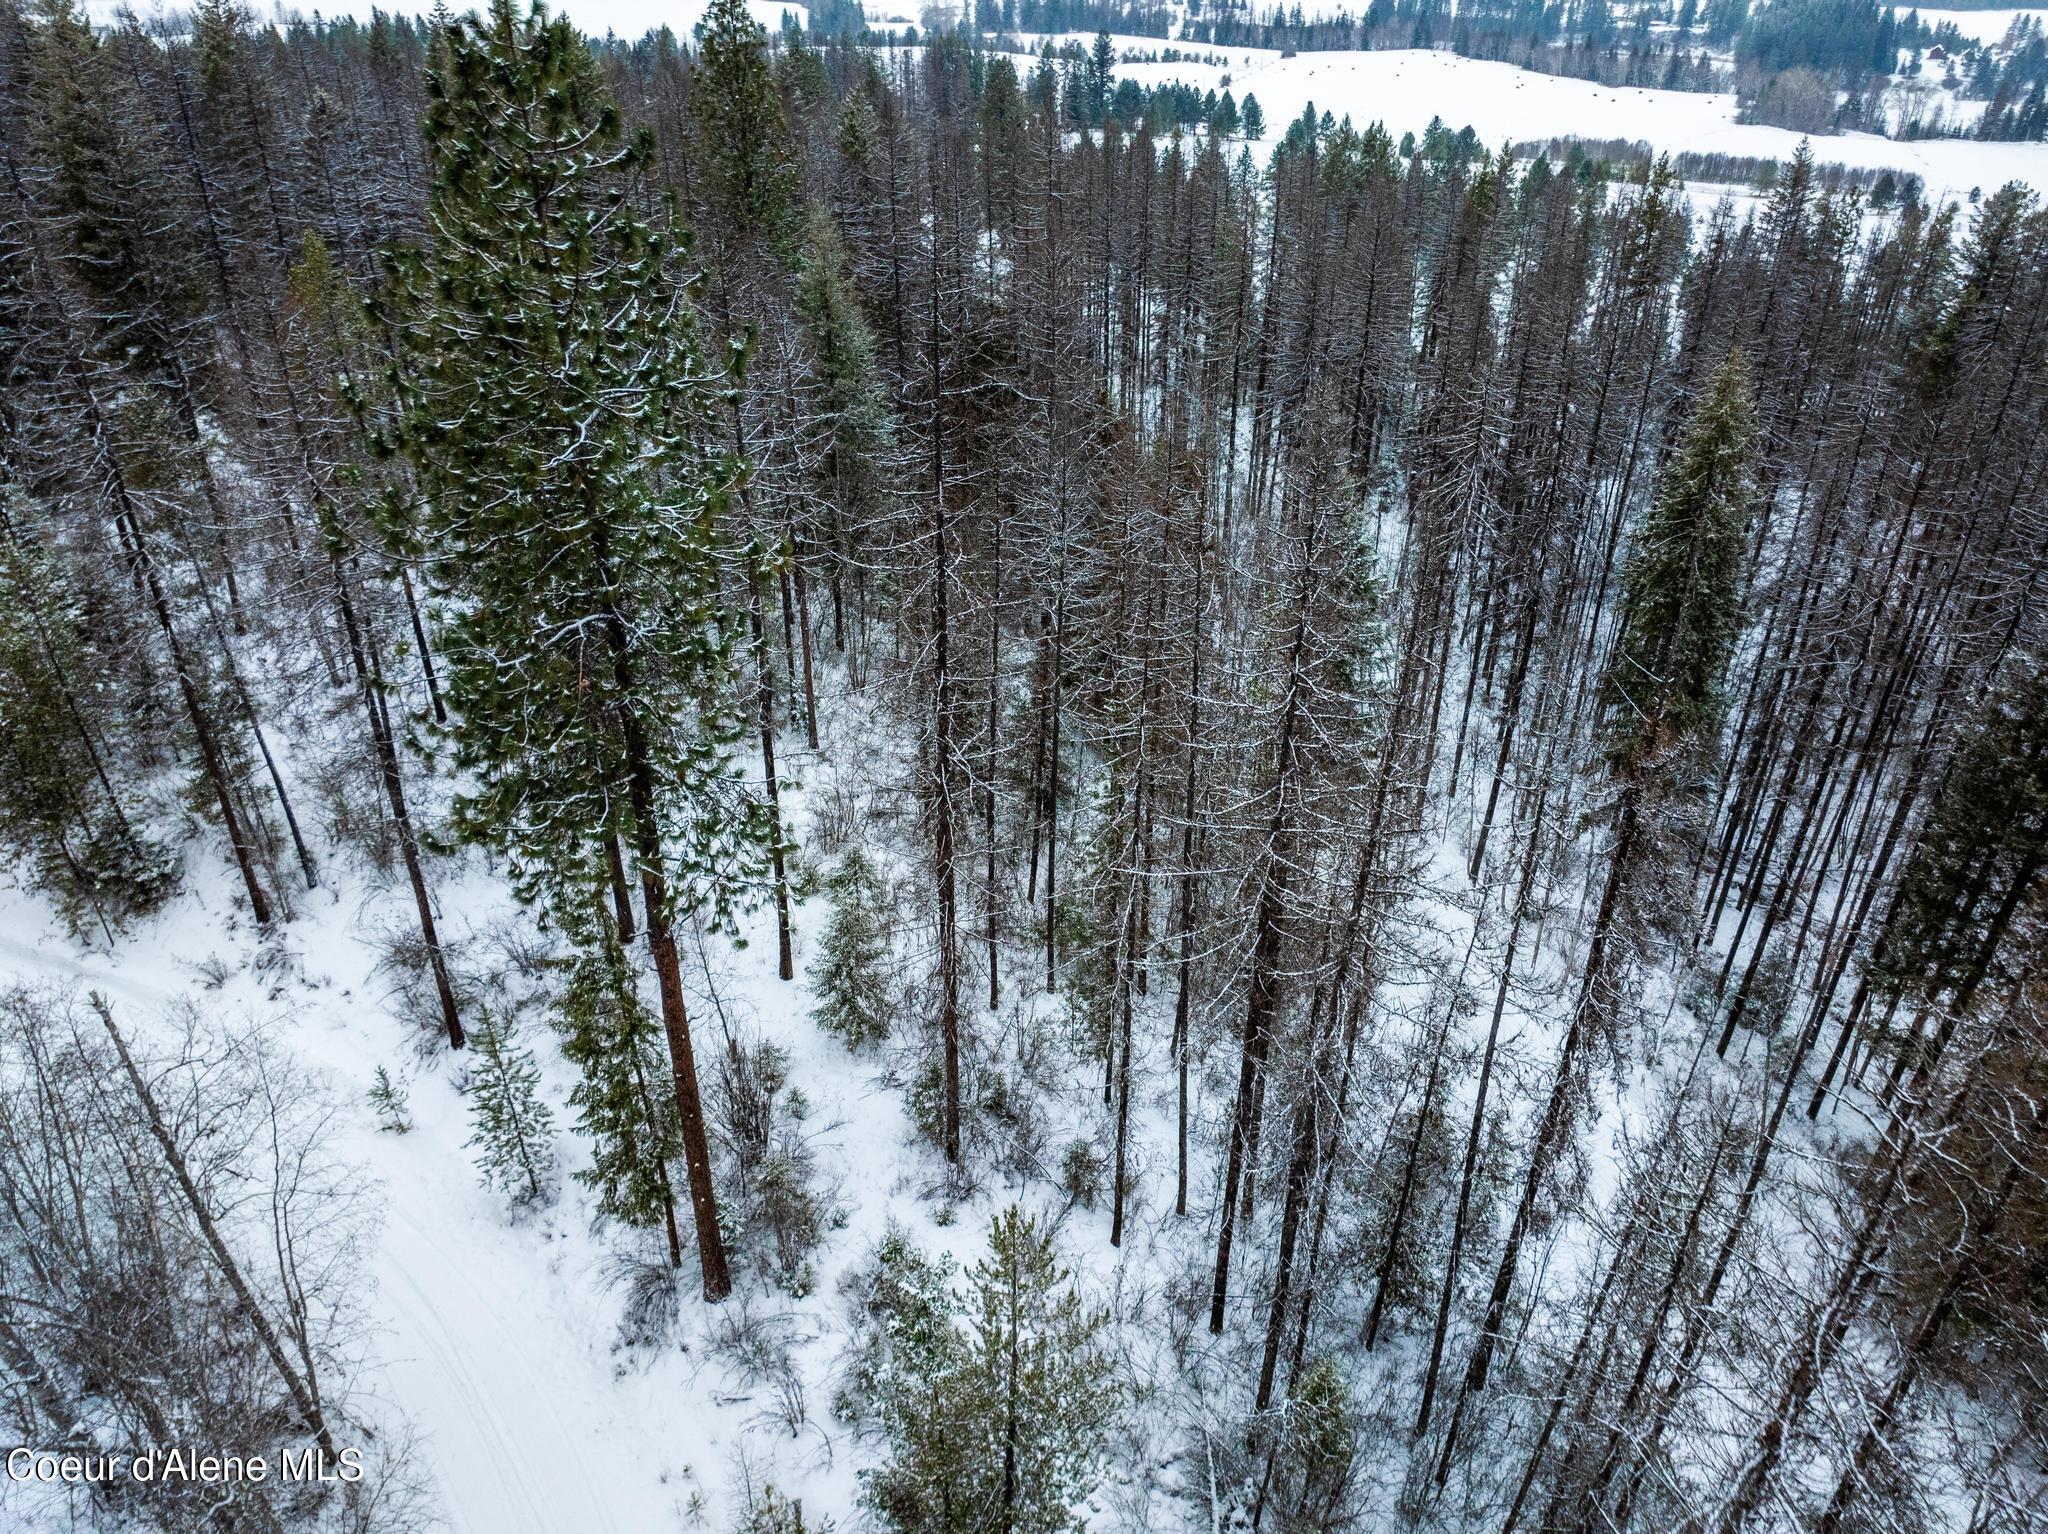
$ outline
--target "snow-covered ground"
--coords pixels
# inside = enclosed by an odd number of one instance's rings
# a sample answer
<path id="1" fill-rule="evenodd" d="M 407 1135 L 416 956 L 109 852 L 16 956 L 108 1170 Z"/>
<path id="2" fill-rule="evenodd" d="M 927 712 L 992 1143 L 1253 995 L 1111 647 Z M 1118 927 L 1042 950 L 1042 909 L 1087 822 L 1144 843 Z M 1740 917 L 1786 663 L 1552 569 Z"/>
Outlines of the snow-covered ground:
<path id="1" fill-rule="evenodd" d="M 1786 129 L 1737 123 L 1734 94 L 1613 87 L 1435 51 L 1307 52 L 1288 59 L 1276 51 L 1232 48 L 1226 66 L 1185 62 L 1126 62 L 1118 71 L 1148 86 L 1178 80 L 1206 89 L 1256 95 L 1266 118 L 1268 149 L 1309 103 L 1360 126 L 1381 120 L 1392 133 L 1419 132 L 1436 116 L 1454 130 L 1470 125 L 1487 146 L 1562 136 L 1646 141 L 1657 149 L 1786 159 L 1802 137 Z M 1921 175 L 1929 196 L 1952 200 L 2014 180 L 2048 188 L 2048 143 L 1984 143 L 1962 140 L 1894 141 L 1872 134 L 1852 133 L 1813 139 L 1815 158 L 1852 167 L 1887 168 Z M 1157 39 L 1117 38 L 1120 51 L 1148 54 L 1165 46 Z"/>
<path id="2" fill-rule="evenodd" d="M 723 1386 L 704 1353 L 668 1352 L 644 1370 L 621 1369 L 610 1347 L 615 1301 L 604 1289 L 601 1242 L 591 1234 L 582 1189 L 567 1183 L 562 1201 L 536 1219 L 514 1226 L 502 1200 L 481 1187 L 468 1149 L 469 1119 L 448 1059 L 422 1069 L 390 1007 L 375 948 L 358 929 L 404 919 L 402 910 L 340 869 L 341 886 L 298 895 L 299 912 L 282 939 L 301 973 L 280 987 L 251 969 L 249 936 L 223 930 L 230 874 L 209 838 L 188 849 L 189 892 L 106 954 L 80 952 L 33 901 L 8 890 L 0 905 L 0 979 L 102 990 L 144 1050 L 166 1007 L 187 995 L 227 1022 L 269 1026 L 337 1097 L 343 1131 L 327 1149 L 371 1176 L 382 1229 L 371 1261 L 381 1374 L 366 1383 L 419 1430 L 419 1457 L 437 1507 L 453 1534 L 631 1534 L 679 1527 L 694 1493 L 719 1514 L 723 1465 L 747 1412 L 716 1409 Z M 505 914 L 502 886 L 479 870 L 476 878 L 436 891 L 452 944 L 474 943 L 484 919 Z M 379 1064 L 406 1086 L 415 1129 L 402 1136 L 378 1133 L 363 1095 Z M 550 1044 L 530 1031 L 526 1041 L 549 1062 L 548 1085 L 559 1124 L 570 1075 Z M 213 960 L 232 971 L 217 987 L 196 968 Z"/>
<path id="3" fill-rule="evenodd" d="M 1945 22 L 1952 23 L 1966 36 L 1981 42 L 1996 42 L 2003 38 L 2015 17 L 2030 15 L 2039 18 L 2048 16 L 2039 6 L 2033 8 L 1965 10 L 1919 8 L 1920 19 L 1930 27 L 1936 27 Z"/>
<path id="4" fill-rule="evenodd" d="M 387 968 L 381 935 L 405 932 L 412 918 L 404 886 L 327 848 L 319 890 L 294 890 L 295 917 L 266 945 L 237 910 L 235 872 L 216 835 L 204 831 L 185 845 L 185 884 L 168 907 L 107 944 L 81 945 L 39 899 L 0 877 L 0 982 L 105 994 L 141 1053 L 174 1038 L 176 1005 L 187 1000 L 231 1028 L 262 1027 L 332 1094 L 338 1131 L 325 1147 L 338 1163 L 358 1169 L 377 1228 L 371 1257 L 374 1372 L 354 1384 L 417 1432 L 418 1470 L 451 1534 L 669 1534 L 732 1527 L 744 1510 L 741 1486 L 769 1483 L 802 1500 L 811 1527 L 857 1514 L 860 1469 L 876 1456 L 834 1420 L 831 1403 L 850 1330 L 839 1283 L 894 1223 L 928 1254 L 948 1253 L 962 1269 L 984 1255 L 992 1214 L 1014 1200 L 1054 1223 L 1066 1259 L 1122 1321 L 1149 1304 L 1154 1334 L 1161 1286 L 1214 1238 L 1205 1221 L 1172 1221 L 1173 1141 L 1164 1023 L 1143 1041 L 1148 1092 L 1134 1107 L 1132 1228 L 1121 1253 L 1108 1245 L 1108 1210 L 1065 1206 L 1047 1181 L 1011 1187 L 992 1169 L 969 1199 L 949 1198 L 942 1161 L 914 1134 L 888 1052 L 854 1054 L 813 1024 L 806 972 L 826 916 L 822 897 L 795 905 L 796 981 L 777 979 L 772 911 L 758 910 L 746 926 L 749 947 L 681 940 L 693 1029 L 706 1082 L 726 1026 L 785 1048 L 832 1221 L 815 1255 L 815 1285 L 800 1299 L 746 1276 L 723 1307 L 701 1304 L 684 1204 L 686 1261 L 676 1345 L 621 1349 L 615 1259 L 646 1247 L 630 1231 L 595 1225 L 592 1196 L 572 1176 L 589 1158 L 566 1099 L 576 1076 L 540 1019 L 528 1016 L 519 1041 L 540 1059 L 562 1167 L 558 1200 L 536 1214 L 517 1215 L 479 1180 L 460 1080 L 469 1060 L 433 1045 L 423 1062 Z M 796 841 L 817 859 L 802 779 L 870 800 L 907 764 L 827 668 L 821 758 L 784 736 L 785 805 Z M 503 932 L 534 930 L 479 854 L 441 862 L 432 872 L 440 929 L 460 973 L 474 979 L 503 964 Z M 1057 1148 L 1097 1126 L 1100 1075 L 1087 1068 L 1045 1089 Z M 1029 983 L 1038 973 L 1036 951 L 1013 953 L 1000 1017 L 1007 1026 L 1060 1008 Z M 72 1524 L 0 1481 L 0 1531 L 51 1534 Z M 406 1090 L 412 1130 L 381 1133 L 366 1093 L 380 1065 Z M 787 1348 L 788 1376 L 768 1377 L 742 1363 L 741 1334 Z M 280 762 L 303 807 L 314 797 L 300 776 L 331 743 L 307 738 L 308 759 Z M 439 796 L 422 774 L 413 787 L 422 804 Z M 1150 1494 L 1110 1484 L 1097 1497 Z M 890 840 L 862 838 L 886 862 Z"/>

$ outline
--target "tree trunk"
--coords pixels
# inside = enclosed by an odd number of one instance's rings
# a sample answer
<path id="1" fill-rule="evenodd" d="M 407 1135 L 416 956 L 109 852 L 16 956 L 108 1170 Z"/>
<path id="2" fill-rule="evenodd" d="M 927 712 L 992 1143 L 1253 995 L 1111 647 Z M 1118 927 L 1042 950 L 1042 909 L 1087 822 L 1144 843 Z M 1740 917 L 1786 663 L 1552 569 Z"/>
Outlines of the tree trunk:
<path id="1" fill-rule="evenodd" d="M 116 1050 L 122 1069 L 143 1109 L 152 1134 L 158 1144 L 218 1268 L 292 1400 L 301 1421 L 326 1456 L 335 1458 L 335 1446 L 308 1381 L 302 1378 L 285 1353 L 281 1339 L 250 1288 L 191 1175 L 186 1162 L 132 1056 L 104 998 L 95 991 L 89 996 Z"/>
<path id="2" fill-rule="evenodd" d="M 758 576 L 749 576 L 749 618 L 757 669 L 757 692 L 762 759 L 773 841 L 771 849 L 778 946 L 778 974 L 783 981 L 794 979 L 790 907 L 785 858 L 779 782 L 775 759 L 774 687 L 768 646 L 765 637 Z"/>
<path id="3" fill-rule="evenodd" d="M 372 652 L 373 641 L 363 632 L 339 557 L 330 550 L 330 565 L 335 585 L 337 601 L 370 728 L 372 742 L 417 913 L 451 1049 L 464 1047 L 465 1036 L 433 915 L 432 904 L 405 795 L 388 714 L 384 704 L 381 668 Z"/>

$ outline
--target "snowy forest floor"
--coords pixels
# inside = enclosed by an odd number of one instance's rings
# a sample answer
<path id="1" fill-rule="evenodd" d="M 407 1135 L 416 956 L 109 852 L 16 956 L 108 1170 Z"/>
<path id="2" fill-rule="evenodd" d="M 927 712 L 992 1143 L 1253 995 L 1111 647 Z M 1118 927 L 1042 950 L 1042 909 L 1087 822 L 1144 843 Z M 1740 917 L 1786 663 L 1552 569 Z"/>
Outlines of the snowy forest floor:
<path id="1" fill-rule="evenodd" d="M 373 1208 L 374 1367 L 357 1382 L 417 1434 L 417 1464 L 448 1527 L 462 1534 L 625 1534 L 732 1525 L 764 1483 L 801 1498 L 808 1514 L 857 1519 L 861 1471 L 881 1450 L 850 1433 L 831 1410 L 852 1325 L 841 1283 L 892 1226 L 965 1268 L 983 1253 L 992 1215 L 1013 1202 L 1049 1220 L 1086 1297 L 1110 1311 L 1109 1341 L 1131 1402 L 1087 1517 L 1093 1528 L 1142 1529 L 1208 1522 L 1203 1443 L 1241 1431 L 1264 1311 L 1266 1255 L 1248 1247 L 1237 1260 L 1231 1327 L 1212 1341 L 1203 1326 L 1215 1239 L 1216 1159 L 1236 1068 L 1234 1018 L 1196 1008 L 1188 1216 L 1176 1218 L 1171 967 L 1162 963 L 1137 1020 L 1129 1225 L 1122 1250 L 1110 1246 L 1107 1194 L 1078 1201 L 1063 1182 L 1062 1153 L 1079 1139 L 1106 1162 L 1113 1133 L 1100 1062 L 1059 994 L 1046 992 L 1040 929 L 1004 933 L 1001 1002 L 991 1013 L 979 963 L 965 976 L 972 1058 L 1015 1063 L 1035 1088 L 1033 1144 L 997 1143 L 970 1128 L 965 1188 L 911 1123 L 905 1089 L 932 1040 L 919 1000 L 931 962 L 913 814 L 911 733 L 833 668 L 821 689 L 821 751 L 804 752 L 800 729 L 783 730 L 784 798 L 801 865 L 823 872 L 841 842 L 861 844 L 888 874 L 904 1009 L 887 1044 L 855 1053 L 813 1024 L 808 973 L 829 902 L 817 893 L 794 906 L 795 981 L 777 979 L 772 906 L 754 909 L 739 945 L 684 928 L 682 947 L 700 1061 L 736 1037 L 786 1049 L 829 1217 L 808 1293 L 798 1298 L 757 1269 L 717 1308 L 697 1299 L 693 1259 L 684 1269 L 682 1318 L 665 1346 L 622 1343 L 623 1262 L 660 1257 L 650 1236 L 601 1222 L 575 1172 L 589 1160 L 566 1099 L 576 1077 L 537 1013 L 524 1023 L 556 1118 L 560 1195 L 546 1208 L 517 1212 L 478 1179 L 463 1088 L 471 1057 L 445 1051 L 429 1017 L 410 1009 L 390 941 L 409 921 L 403 884 L 339 853 L 278 936 L 261 942 L 234 898 L 233 867 L 208 831 L 187 840 L 183 894 L 113 944 L 81 945 L 33 895 L 0 894 L 0 976 L 110 1000 L 141 1047 L 171 1042 L 186 1004 L 232 1028 L 262 1028 L 326 1083 L 338 1110 L 332 1151 Z M 1429 1159 L 1450 1162 L 1469 1116 L 1470 1063 L 1485 1035 L 1492 930 L 1475 945 L 1461 811 L 1454 810 L 1393 940 L 1402 957 L 1374 1006 L 1360 1121 L 1394 1128 L 1420 1089 L 1421 1044 L 1456 987 L 1447 1058 L 1456 1063 Z M 479 853 L 434 868 L 438 918 L 467 993 L 517 1005 L 533 958 L 549 941 Z M 1604 1119 L 1581 1140 L 1587 1207 L 1606 1205 L 1655 1117 L 1654 1086 L 1699 1062 L 1705 1039 L 1666 980 L 1649 988 L 1629 1099 L 1598 1091 Z M 1355 1352 L 1364 1476 L 1390 1508 L 1410 1475 L 1402 1381 L 1419 1375 L 1427 1319 L 1413 1316 L 1383 1332 L 1377 1361 Z M 1575 913 L 1553 909 L 1540 938 L 1544 957 L 1515 989 L 1501 1044 L 1508 1102 L 1530 1102 L 1553 1057 Z M 383 1133 L 366 1094 L 380 1065 L 406 1088 L 414 1128 Z M 1538 1253 L 1530 1292 L 1568 1293 L 1586 1255 L 1568 1247 Z M 0 1494 L 10 1528 L 62 1512 L 9 1485 Z M 1505 1192 L 1515 1158 L 1489 1155 L 1480 1212 Z M 1062 815 L 1063 854 L 1075 857 L 1088 815 L 1085 800 Z M 1346 1314 L 1319 1345 L 1348 1351 L 1361 1328 Z M 1362 1258 L 1364 1238 L 1333 1244 L 1333 1266 Z M 1386 1140 L 1346 1150 L 1358 1165 L 1390 1155 Z M 1373 1289 L 1361 1270 L 1339 1280 L 1351 1302 Z M 1739 1082 L 1754 1038 L 1746 1034 L 1727 1065 Z M 1585 1242 L 1589 1227 L 1564 1221 L 1564 1242 Z M 416 773 L 424 797 L 448 786 Z"/>
<path id="2" fill-rule="evenodd" d="M 208 831 L 187 841 L 182 894 L 108 945 L 75 941 L 42 900 L 15 887 L 0 894 L 0 977 L 70 994 L 103 993 L 143 1052 L 174 1040 L 186 1004 L 233 1029 L 262 1028 L 326 1084 L 338 1109 L 332 1151 L 374 1208 L 374 1367 L 357 1381 L 417 1434 L 417 1460 L 447 1526 L 461 1534 L 634 1534 L 731 1524 L 763 1483 L 801 1497 L 808 1513 L 848 1518 L 876 1449 L 853 1440 L 830 1410 L 849 1329 L 839 1282 L 892 1224 L 965 1267 L 983 1254 L 992 1213 L 1013 1202 L 1057 1222 L 1062 1253 L 1090 1298 L 1111 1308 L 1114 1340 L 1139 1391 L 1176 1399 L 1166 1352 L 1187 1347 L 1214 1240 L 1207 1167 L 1227 1082 L 1205 1093 L 1198 1059 L 1190 1217 L 1173 1218 L 1173 1094 L 1163 1017 L 1140 1027 L 1131 1229 L 1122 1254 L 1109 1246 L 1107 1206 L 1081 1207 L 1061 1189 L 1057 1150 L 1077 1137 L 1108 1143 L 1099 1067 L 1063 1045 L 1036 1054 L 1071 1065 L 1044 1082 L 1046 1176 L 1003 1175 L 984 1164 L 965 1198 L 905 1112 L 903 1084 L 929 1039 L 920 1019 L 900 1016 L 888 1044 L 856 1054 L 813 1024 L 807 973 L 828 902 L 818 895 L 794 907 L 796 981 L 777 979 L 772 906 L 754 910 L 738 947 L 714 934 L 681 941 L 698 1051 L 706 1062 L 732 1033 L 784 1047 L 832 1214 L 807 1297 L 795 1298 L 756 1272 L 717 1308 L 697 1299 L 693 1258 L 685 1260 L 683 1317 L 668 1347 L 622 1345 L 619 1257 L 658 1255 L 645 1235 L 596 1220 L 593 1195 L 571 1175 L 589 1161 L 566 1100 L 576 1075 L 534 1017 L 521 1037 L 542 1059 L 562 1174 L 552 1206 L 518 1214 L 481 1182 L 468 1148 L 467 1055 L 448 1054 L 431 1024 L 410 1019 L 387 939 L 411 919 L 404 885 L 340 854 L 322 862 L 320 888 L 296 893 L 296 918 L 265 942 L 236 903 L 233 865 Z M 811 806 L 821 785 L 855 811 L 854 837 L 889 864 L 915 830 L 891 812 L 911 774 L 866 706 L 880 694 L 843 694 L 836 672 L 821 701 L 822 753 L 785 734 L 784 802 L 801 859 L 817 857 Z M 479 853 L 463 853 L 433 868 L 438 920 L 466 990 L 511 992 L 521 956 L 548 941 Z M 1037 937 L 1005 944 L 1004 997 L 997 1015 L 977 1007 L 971 1029 L 983 1055 L 1066 1018 L 1065 1002 L 1046 993 Z M 1167 1465 L 1181 1424 L 1144 1409 L 1125 1414 L 1138 1456 L 1110 1455 L 1115 1465 Z M 0 1524 L 70 1528 L 60 1502 L 0 1483 Z M 413 1129 L 382 1133 L 366 1094 L 380 1065 L 407 1091 Z M 1163 1484 L 1103 1488 L 1096 1511 L 1120 1501 L 1115 1526 L 1144 1527 L 1147 1503 Z M 906 974 L 929 964 L 923 923 L 902 922 Z"/>

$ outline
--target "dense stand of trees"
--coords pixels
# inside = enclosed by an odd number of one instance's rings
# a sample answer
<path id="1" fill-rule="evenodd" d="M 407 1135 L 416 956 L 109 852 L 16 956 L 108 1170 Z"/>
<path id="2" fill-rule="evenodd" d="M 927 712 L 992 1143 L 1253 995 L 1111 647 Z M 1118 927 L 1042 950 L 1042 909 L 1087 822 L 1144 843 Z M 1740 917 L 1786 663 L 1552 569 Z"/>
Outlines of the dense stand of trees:
<path id="1" fill-rule="evenodd" d="M 2047 868 L 2048 214 L 2017 185 L 1965 215 L 1912 200 L 1880 220 L 1798 157 L 1752 215 L 1693 211 L 1667 167 L 1620 186 L 1433 133 L 1417 141 L 1306 115 L 1269 163 L 1101 108 L 1112 82 L 938 33 L 911 51 L 767 35 L 723 2 L 698 36 L 590 45 L 501 4 L 479 22 L 261 27 L 221 0 L 182 25 L 91 30 L 66 0 L 0 0 L 0 826 L 77 929 L 106 941 L 208 865 L 232 878 L 232 922 L 270 933 L 332 863 L 356 858 L 407 882 L 429 1034 L 489 1042 L 494 1167 L 538 1197 L 518 1052 L 451 973 L 434 917 L 443 837 L 492 846 L 571 956 L 560 1021 L 606 1213 L 695 1252 L 707 1300 L 736 1284 L 677 940 L 761 900 L 791 976 L 792 841 L 777 760 L 799 741 L 902 807 L 840 866 L 817 1015 L 850 1043 L 905 1050 L 912 1114 L 955 1193 L 1004 1168 L 1058 1180 L 1033 1143 L 1036 1061 L 1100 1100 L 1101 1196 L 1085 1142 L 1067 1156 L 1067 1192 L 1124 1248 L 1138 1229 L 1196 1258 L 1169 1285 L 1173 1355 L 1151 1399 L 1186 1436 L 1188 1513 L 1302 1527 L 2025 1529 L 2043 1517 L 2044 875 Z M 1019 1439 L 1020 1294 L 1046 1335 L 1096 1345 L 1037 1232 L 1013 1222 L 983 1278 L 982 1342 L 902 1353 L 881 1418 L 896 1447 L 876 1511 L 902 1527 L 990 1528 L 920 1492 L 918 1466 L 1025 1506 L 1014 1466 L 1040 1455 L 1085 1487 L 1085 1444 Z M 96 1379 L 17 1297 L 73 1281 L 33 1255 L 69 1211 L 8 1202 L 0 1262 L 7 1405 L 44 1438 Z M 234 1333 L 250 1391 L 310 1383 L 318 1342 Z M 857 698 L 901 756 L 831 736 L 831 702 Z M 76 1017 L 20 1030 L 21 1049 L 105 1053 Z M 958 1467 L 943 1381 L 997 1462 Z M 1017 995 L 1073 1020 L 1059 1041 L 1017 1035 Z M 730 1093 L 772 1064 L 729 1043 L 717 1068 Z M 1033 1352 L 1046 1379 L 1088 1379 L 1100 1369 Z M 319 1431 L 290 1389 L 273 1430 Z"/>

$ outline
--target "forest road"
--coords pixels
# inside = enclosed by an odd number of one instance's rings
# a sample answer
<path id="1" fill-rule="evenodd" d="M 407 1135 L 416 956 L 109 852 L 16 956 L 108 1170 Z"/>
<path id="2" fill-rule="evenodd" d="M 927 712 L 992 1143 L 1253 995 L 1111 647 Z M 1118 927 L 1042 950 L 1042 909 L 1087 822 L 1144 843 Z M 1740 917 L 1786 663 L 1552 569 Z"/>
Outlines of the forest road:
<path id="1" fill-rule="evenodd" d="M 447 1527 L 463 1534 L 621 1534 L 584 1451 L 583 1434 L 564 1420 L 558 1409 L 559 1393 L 531 1363 L 532 1337 L 522 1342 L 482 1288 L 464 1280 L 465 1267 L 394 1201 L 385 1210 L 393 1227 L 379 1252 L 378 1269 L 396 1333 L 386 1353 L 393 1374 L 403 1375 L 403 1400 L 423 1440 L 423 1451 Z M 451 1329 L 449 1319 L 459 1318 L 463 1336 Z"/>

